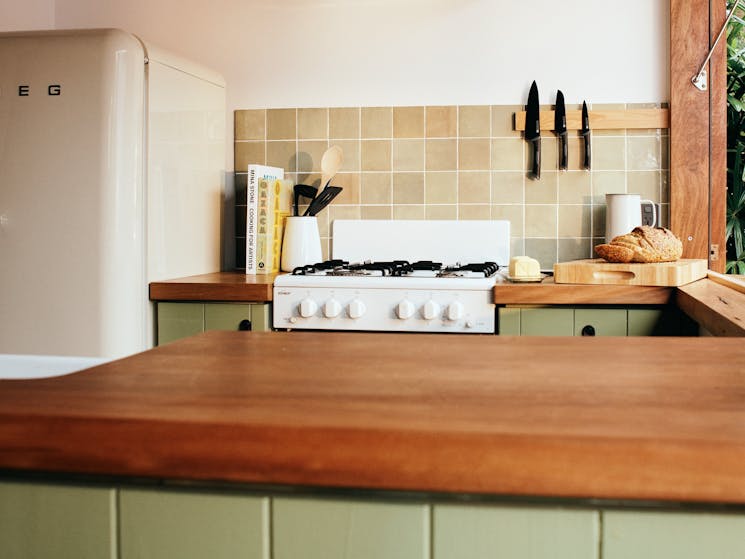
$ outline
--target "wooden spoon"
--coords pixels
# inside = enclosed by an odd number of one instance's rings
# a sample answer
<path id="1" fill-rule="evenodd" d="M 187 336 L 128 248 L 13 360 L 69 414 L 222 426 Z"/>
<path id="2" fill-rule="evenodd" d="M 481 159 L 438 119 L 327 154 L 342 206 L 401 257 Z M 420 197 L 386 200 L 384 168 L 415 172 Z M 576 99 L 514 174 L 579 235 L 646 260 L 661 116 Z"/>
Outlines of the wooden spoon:
<path id="1" fill-rule="evenodd" d="M 322 177 L 320 186 L 325 189 L 330 183 L 333 177 L 337 174 L 343 163 L 343 151 L 341 147 L 335 145 L 328 148 L 324 153 L 321 160 L 321 165 Z"/>

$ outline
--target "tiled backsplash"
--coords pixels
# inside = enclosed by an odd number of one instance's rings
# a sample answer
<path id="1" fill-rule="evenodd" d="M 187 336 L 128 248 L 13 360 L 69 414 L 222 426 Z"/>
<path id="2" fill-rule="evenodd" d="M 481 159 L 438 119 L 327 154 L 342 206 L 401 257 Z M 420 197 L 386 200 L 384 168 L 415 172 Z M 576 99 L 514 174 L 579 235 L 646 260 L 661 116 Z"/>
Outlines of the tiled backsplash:
<path id="1" fill-rule="evenodd" d="M 539 258 L 542 267 L 550 267 L 554 262 L 593 257 L 592 247 L 604 240 L 606 193 L 635 193 L 662 204 L 662 225 L 666 225 L 669 207 L 667 130 L 592 130 L 592 171 L 581 170 L 581 141 L 576 131 L 569 134 L 569 171 L 558 171 L 558 142 L 550 130 L 542 133 L 542 173 L 539 181 L 527 177 L 530 164 L 529 146 L 513 128 L 513 114 L 523 106 L 423 106 L 411 107 L 313 108 L 239 110 L 235 112 L 236 227 L 237 267 L 245 266 L 246 169 L 250 162 L 282 167 L 296 183 L 319 184 L 321 155 L 329 145 L 340 145 L 344 152 L 344 166 L 332 183 L 345 189 L 318 218 L 325 257 L 330 249 L 330 223 L 335 219 L 506 219 L 511 222 L 511 253 Z M 654 108 L 660 105 L 595 105 L 592 109 Z"/>

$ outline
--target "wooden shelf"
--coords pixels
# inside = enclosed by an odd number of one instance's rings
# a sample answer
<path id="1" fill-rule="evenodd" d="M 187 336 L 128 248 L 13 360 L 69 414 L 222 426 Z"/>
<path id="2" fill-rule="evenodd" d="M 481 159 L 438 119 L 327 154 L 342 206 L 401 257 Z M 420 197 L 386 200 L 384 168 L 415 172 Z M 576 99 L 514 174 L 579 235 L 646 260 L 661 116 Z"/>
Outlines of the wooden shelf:
<path id="1" fill-rule="evenodd" d="M 590 126 L 591 130 L 630 129 L 664 129 L 669 128 L 669 109 L 630 109 L 628 110 L 607 110 L 589 111 Z M 568 110 L 566 114 L 568 130 L 581 130 L 581 110 Z M 554 130 L 554 111 L 542 110 L 540 114 L 540 122 L 541 130 Z M 522 132 L 525 128 L 526 113 L 524 111 L 514 113 L 514 130 Z"/>

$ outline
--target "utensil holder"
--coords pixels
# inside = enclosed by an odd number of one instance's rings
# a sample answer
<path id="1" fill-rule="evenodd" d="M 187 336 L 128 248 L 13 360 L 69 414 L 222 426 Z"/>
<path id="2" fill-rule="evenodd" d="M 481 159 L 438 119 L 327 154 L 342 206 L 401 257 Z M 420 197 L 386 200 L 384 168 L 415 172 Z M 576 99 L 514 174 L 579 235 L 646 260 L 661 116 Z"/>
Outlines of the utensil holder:
<path id="1" fill-rule="evenodd" d="M 317 220 L 314 216 L 303 217 L 291 216 L 286 218 L 281 257 L 281 271 L 290 272 L 297 267 L 320 262 L 322 258 L 321 244 Z"/>

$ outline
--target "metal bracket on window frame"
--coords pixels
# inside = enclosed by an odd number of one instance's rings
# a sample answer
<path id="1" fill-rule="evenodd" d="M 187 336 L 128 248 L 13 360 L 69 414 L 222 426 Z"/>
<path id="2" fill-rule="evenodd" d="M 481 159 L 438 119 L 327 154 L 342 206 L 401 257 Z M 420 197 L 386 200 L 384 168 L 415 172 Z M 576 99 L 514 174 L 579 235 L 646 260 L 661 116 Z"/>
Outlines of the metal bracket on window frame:
<path id="1" fill-rule="evenodd" d="M 710 49 L 697 74 L 692 77 L 691 81 L 694 86 L 701 91 L 706 91 L 708 88 L 708 76 L 705 68 L 724 33 L 730 21 L 735 14 L 736 9 L 739 7 L 745 9 L 745 5 L 741 5 L 743 0 L 737 0 L 733 6 L 730 12 L 718 34 L 716 39 Z"/>

